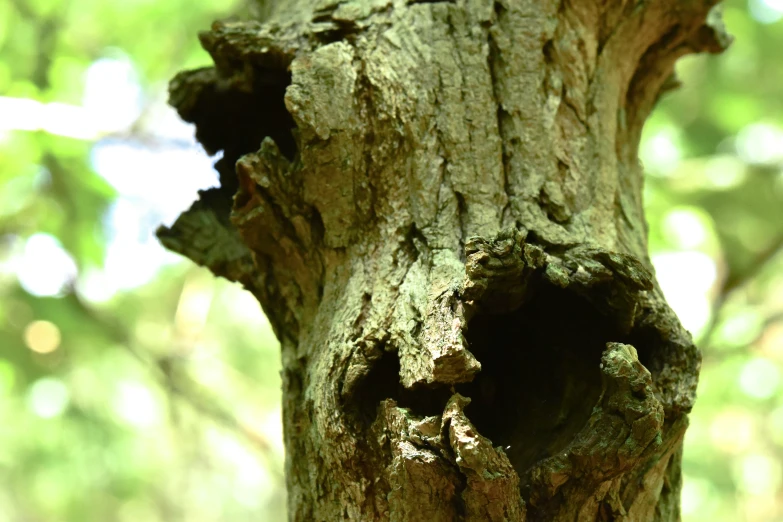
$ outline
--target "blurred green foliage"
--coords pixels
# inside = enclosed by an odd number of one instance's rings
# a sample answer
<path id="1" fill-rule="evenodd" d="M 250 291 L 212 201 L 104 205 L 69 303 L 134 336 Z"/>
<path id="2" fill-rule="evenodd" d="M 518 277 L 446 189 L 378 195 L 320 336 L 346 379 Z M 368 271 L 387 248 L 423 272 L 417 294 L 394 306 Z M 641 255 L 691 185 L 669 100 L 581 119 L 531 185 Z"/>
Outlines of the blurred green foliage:
<path id="1" fill-rule="evenodd" d="M 676 68 L 683 87 L 663 98 L 647 125 L 640 153 L 648 173 L 645 197 L 650 233 L 650 250 L 665 294 L 704 352 L 698 397 L 685 443 L 682 507 L 684 521 L 783 521 L 783 256 L 783 64 L 779 53 L 783 46 L 783 4 L 769 0 L 725 1 L 724 20 L 735 41 L 728 51 L 717 57 L 699 56 L 683 58 Z"/>
<path id="2" fill-rule="evenodd" d="M 0 3 L 0 427 L 0 521 L 235 521 L 284 519 L 278 346 L 256 302 L 241 289 L 162 251 L 151 236 L 154 226 L 188 205 L 182 198 L 209 184 L 208 160 L 192 146 L 190 134 L 164 106 L 166 81 L 180 70 L 209 64 L 195 36 L 215 19 L 248 12 L 239 1 L 11 0 Z M 685 521 L 783 521 L 783 65 L 783 5 L 773 0 L 726 1 L 725 21 L 736 42 L 722 57 L 688 57 L 677 66 L 683 87 L 663 99 L 646 127 L 640 152 L 648 173 L 646 196 L 652 259 L 667 297 L 705 350 L 699 396 L 685 444 L 683 507 Z"/>
<path id="3" fill-rule="evenodd" d="M 214 278 L 205 270 L 156 250 L 151 235 L 160 219 L 159 202 L 180 199 L 172 189 L 189 178 L 188 165 L 180 161 L 174 182 L 146 185 L 146 190 L 164 192 L 149 201 L 102 171 L 107 151 L 125 151 L 119 163 L 149 149 L 163 166 L 167 155 L 187 153 L 191 129 L 160 133 L 175 117 L 165 109 L 166 83 L 178 70 L 210 64 L 195 35 L 212 22 L 245 9 L 236 1 L 184 1 L 14 0 L 0 3 L 0 315 L 0 521 L 164 521 L 283 520 L 284 516 L 278 345 L 256 301 L 238 286 Z M 128 272 L 152 251 L 157 268 L 127 280 Z M 113 96 L 135 111 L 130 117 L 108 118 Z M 131 166 L 130 174 L 144 182 L 144 165 Z M 92 91 L 105 86 L 104 100 Z M 139 227 L 133 220 L 148 220 Z M 173 204 L 185 208 L 188 201 Z"/>

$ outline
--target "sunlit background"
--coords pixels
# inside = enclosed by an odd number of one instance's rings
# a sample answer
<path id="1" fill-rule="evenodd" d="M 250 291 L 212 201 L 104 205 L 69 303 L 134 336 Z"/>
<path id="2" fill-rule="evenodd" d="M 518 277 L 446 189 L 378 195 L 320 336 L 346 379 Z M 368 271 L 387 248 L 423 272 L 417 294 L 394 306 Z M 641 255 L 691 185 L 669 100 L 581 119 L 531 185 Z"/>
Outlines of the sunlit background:
<path id="1" fill-rule="evenodd" d="M 285 493 L 283 488 L 278 345 L 256 301 L 243 290 L 164 250 L 152 235 L 159 223 L 170 224 L 201 190 L 218 182 L 211 162 L 193 138 L 193 131 L 166 104 L 166 83 L 178 70 L 210 64 L 195 35 L 215 19 L 248 11 L 242 0 L 122 0 L 5 0 L 0 7 L 0 522 L 207 521 L 284 520 Z M 698 399 L 686 440 L 682 505 L 685 521 L 783 521 L 783 65 L 783 0 L 727 1 L 724 18 L 736 42 L 722 57 L 686 57 L 677 68 L 684 87 L 664 98 L 646 128 L 641 153 L 648 175 L 645 195 L 653 260 L 667 298 L 705 351 Z"/>

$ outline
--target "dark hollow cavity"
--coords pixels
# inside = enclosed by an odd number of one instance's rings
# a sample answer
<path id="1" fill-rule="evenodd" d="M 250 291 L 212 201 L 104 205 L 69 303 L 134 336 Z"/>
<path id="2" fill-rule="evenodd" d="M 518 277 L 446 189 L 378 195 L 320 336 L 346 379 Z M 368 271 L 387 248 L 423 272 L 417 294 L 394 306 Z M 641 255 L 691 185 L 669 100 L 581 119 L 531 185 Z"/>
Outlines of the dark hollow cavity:
<path id="1" fill-rule="evenodd" d="M 539 281 L 526 303 L 511 313 L 493 315 L 479 314 L 470 321 L 466 335 L 471 351 L 481 363 L 482 370 L 472 383 L 459 386 L 457 391 L 473 399 L 466 412 L 481 434 L 491 439 L 494 445 L 503 447 L 524 486 L 527 471 L 537 462 L 564 450 L 586 423 L 601 393 L 600 361 L 607 342 L 622 340 L 611 319 L 603 316 L 582 297 Z"/>
<path id="2" fill-rule="evenodd" d="M 265 137 L 272 138 L 284 156 L 291 160 L 296 156 L 297 148 L 293 133 L 295 122 L 285 106 L 284 99 L 286 88 L 291 84 L 291 74 L 286 68 L 253 68 L 251 88 L 245 90 L 230 84 L 224 85 L 218 82 L 207 83 L 199 94 L 198 103 L 192 107 L 179 112 L 183 119 L 196 124 L 196 137 L 210 155 L 223 150 L 223 156 L 214 165 L 220 176 L 220 193 L 229 200 L 237 192 L 238 182 L 235 171 L 235 163 L 243 155 L 258 150 Z"/>

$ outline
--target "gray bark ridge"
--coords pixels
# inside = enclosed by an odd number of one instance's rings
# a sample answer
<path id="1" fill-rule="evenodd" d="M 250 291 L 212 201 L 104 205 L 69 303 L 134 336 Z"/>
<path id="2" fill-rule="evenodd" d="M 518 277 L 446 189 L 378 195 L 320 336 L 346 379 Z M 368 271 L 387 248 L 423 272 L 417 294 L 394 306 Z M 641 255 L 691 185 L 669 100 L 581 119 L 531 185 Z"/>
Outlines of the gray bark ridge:
<path id="1" fill-rule="evenodd" d="M 728 42 L 712 2 L 663 0 L 644 2 L 461 0 L 434 2 L 394 0 L 299 0 L 265 4 L 263 22 L 218 22 L 200 37 L 216 66 L 180 74 L 171 83 L 171 101 L 210 153 L 220 152 L 221 187 L 208 191 L 170 227 L 158 231 L 163 243 L 226 278 L 240 282 L 260 300 L 282 344 L 286 470 L 290 520 L 509 520 L 678 520 L 681 443 L 695 395 L 700 355 L 655 284 L 647 253 L 638 142 L 643 123 L 661 92 L 671 86 L 674 60 L 685 53 L 722 50 Z"/>

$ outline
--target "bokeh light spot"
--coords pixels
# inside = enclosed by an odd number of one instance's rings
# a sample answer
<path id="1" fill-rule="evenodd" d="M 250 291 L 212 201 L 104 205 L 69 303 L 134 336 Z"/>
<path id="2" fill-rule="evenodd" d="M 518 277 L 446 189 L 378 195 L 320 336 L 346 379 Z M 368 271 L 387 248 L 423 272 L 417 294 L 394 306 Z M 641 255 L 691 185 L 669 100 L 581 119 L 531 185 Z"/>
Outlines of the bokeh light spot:
<path id="1" fill-rule="evenodd" d="M 669 304 L 677 314 L 684 327 L 689 330 L 697 337 L 709 321 L 711 314 L 711 304 L 708 295 L 717 278 L 717 268 L 713 259 L 705 253 L 693 251 L 684 251 L 680 252 L 666 252 L 652 256 L 652 262 L 655 268 L 657 279 Z"/>
<path id="2" fill-rule="evenodd" d="M 16 274 L 20 284 L 29 294 L 40 297 L 61 295 L 66 288 L 76 277 L 78 272 L 76 263 L 70 255 L 62 246 L 57 238 L 45 233 L 37 233 L 27 239 L 23 253 L 16 267 Z"/>
<path id="3" fill-rule="evenodd" d="M 749 163 L 763 164 L 772 162 L 780 159 L 783 152 L 783 129 L 776 126 L 763 123 L 754 123 L 743 128 L 737 137 L 736 145 L 739 156 L 744 160 Z"/>
<path id="4" fill-rule="evenodd" d="M 703 246 L 709 238 L 710 232 L 708 223 L 709 217 L 704 214 L 704 212 L 694 208 L 682 207 L 672 209 L 666 214 L 663 220 L 663 225 L 665 234 L 676 247 L 684 249 L 692 249 Z"/>
<path id="5" fill-rule="evenodd" d="M 753 418 L 745 412 L 728 410 L 720 413 L 712 422 L 710 426 L 710 437 L 714 446 L 727 453 L 739 453 L 749 448 L 753 445 L 755 438 L 755 429 Z"/>
<path id="6" fill-rule="evenodd" d="M 69 404 L 70 396 L 68 389 L 63 382 L 59 379 L 51 377 L 46 377 L 35 381 L 30 388 L 28 394 L 28 406 L 33 413 L 38 416 L 44 418 L 53 418 L 62 414 Z"/>
<path id="7" fill-rule="evenodd" d="M 121 51 L 115 50 L 115 58 L 101 58 L 92 63 L 87 70 L 85 77 L 84 93 L 82 102 L 84 107 L 99 121 L 99 127 L 106 131 L 118 131 L 128 127 L 140 116 L 142 105 L 142 90 L 132 61 Z"/>
<path id="8" fill-rule="evenodd" d="M 698 479 L 684 474 L 681 496 L 681 507 L 684 515 L 689 515 L 698 513 L 703 511 L 704 507 L 714 495 L 714 491 L 710 482 L 702 479 Z"/>
<path id="9" fill-rule="evenodd" d="M 647 140 L 642 143 L 639 154 L 641 158 L 646 170 L 653 174 L 660 176 L 670 176 L 678 165 L 682 157 L 682 152 L 677 133 L 677 129 L 671 125 L 663 128 Z"/>
<path id="10" fill-rule="evenodd" d="M 779 320 L 764 328 L 759 344 L 761 351 L 768 356 L 779 360 L 783 360 L 783 320 Z"/>
<path id="11" fill-rule="evenodd" d="M 735 311 L 722 320 L 716 332 L 716 338 L 721 345 L 734 348 L 741 348 L 746 347 L 759 337 L 763 328 L 764 320 L 757 310 L 750 308 L 745 308 Z"/>
<path id="12" fill-rule="evenodd" d="M 54 323 L 47 321 L 39 320 L 29 323 L 25 329 L 23 337 L 26 345 L 32 351 L 43 354 L 51 353 L 59 347 L 61 340 L 61 335 L 60 330 Z"/>
<path id="13" fill-rule="evenodd" d="M 783 1 L 779 0 L 749 0 L 748 4 L 748 8 L 751 15 L 755 20 L 763 24 L 771 24 L 783 19 Z"/>
<path id="14" fill-rule="evenodd" d="M 114 401 L 114 410 L 120 419 L 134 427 L 145 428 L 151 427 L 159 423 L 161 419 L 158 402 L 149 388 L 140 382 L 127 380 L 119 383 Z"/>
<path id="15" fill-rule="evenodd" d="M 747 176 L 745 164 L 736 157 L 727 155 L 720 155 L 706 161 L 705 168 L 706 175 L 710 183 L 713 188 L 727 190 L 738 186 L 744 182 Z"/>
<path id="16" fill-rule="evenodd" d="M 771 361 L 765 358 L 757 357 L 746 363 L 741 371 L 739 379 L 740 388 L 745 395 L 757 399 L 767 399 L 773 396 L 777 391 L 780 381 L 780 372 L 776 365 Z"/>
<path id="17" fill-rule="evenodd" d="M 750 494 L 757 495 L 770 495 L 777 491 L 781 483 L 781 476 L 782 472 L 780 462 L 765 454 L 757 453 L 748 455 L 741 459 L 735 467 L 735 480 L 737 481 L 739 488 Z"/>
<path id="18" fill-rule="evenodd" d="M 782 447 L 783 447 L 783 406 L 780 406 L 771 412 L 768 418 L 768 432 L 775 443 Z"/>

